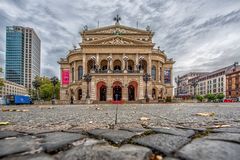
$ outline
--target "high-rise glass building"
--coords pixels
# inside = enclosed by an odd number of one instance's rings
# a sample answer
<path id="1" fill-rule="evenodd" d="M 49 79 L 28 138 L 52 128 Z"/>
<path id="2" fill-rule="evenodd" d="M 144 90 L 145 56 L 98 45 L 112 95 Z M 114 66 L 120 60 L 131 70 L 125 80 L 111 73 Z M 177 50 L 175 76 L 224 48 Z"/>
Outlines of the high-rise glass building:
<path id="1" fill-rule="evenodd" d="M 34 80 L 35 76 L 40 75 L 40 70 L 41 42 L 39 38 L 35 32 L 32 28 L 17 26 L 8 26 L 6 29 L 6 80 L 8 80 L 24 86 L 28 88 L 32 88 L 32 81 Z"/>

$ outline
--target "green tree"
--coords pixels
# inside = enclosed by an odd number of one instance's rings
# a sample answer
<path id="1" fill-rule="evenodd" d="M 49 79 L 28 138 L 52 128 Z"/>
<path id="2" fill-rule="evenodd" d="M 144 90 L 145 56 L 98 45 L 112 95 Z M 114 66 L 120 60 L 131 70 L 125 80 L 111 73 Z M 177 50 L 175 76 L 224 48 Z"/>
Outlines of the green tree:
<path id="1" fill-rule="evenodd" d="M 0 87 L 3 86 L 4 86 L 4 82 L 2 78 L 0 78 Z M 3 73 L 3 70 L 0 66 L 0 73 Z"/>
<path id="2" fill-rule="evenodd" d="M 199 102 L 203 102 L 204 98 L 203 96 L 199 95 L 196 96 L 196 97 Z"/>
<path id="3" fill-rule="evenodd" d="M 218 93 L 220 94 L 216 94 L 218 95 L 216 96 L 218 100 L 222 101 L 224 98 L 225 97 L 223 93 Z"/>
<path id="4" fill-rule="evenodd" d="M 50 83 L 46 83 L 42 85 L 41 84 L 40 91 L 40 95 L 41 99 L 46 100 L 51 100 L 53 88 L 53 85 Z"/>
<path id="5" fill-rule="evenodd" d="M 217 99 L 216 95 L 210 93 L 206 95 L 205 94 L 205 98 L 209 99 L 207 100 L 210 101 L 215 101 Z"/>
<path id="6" fill-rule="evenodd" d="M 38 76 L 36 76 L 33 82 L 32 83 L 32 84 L 36 91 L 36 99 L 39 99 L 39 89 L 41 85 L 41 78 Z"/>
<path id="7" fill-rule="evenodd" d="M 39 93 L 39 97 L 44 100 L 51 100 L 51 99 L 53 95 L 53 91 L 56 91 L 55 92 L 56 97 L 54 98 L 59 99 L 60 86 L 60 82 L 57 82 L 55 85 L 55 90 L 54 89 L 53 83 L 52 83 L 50 78 L 46 77 L 36 77 L 36 81 L 37 80 L 39 84 L 40 82 Z"/>

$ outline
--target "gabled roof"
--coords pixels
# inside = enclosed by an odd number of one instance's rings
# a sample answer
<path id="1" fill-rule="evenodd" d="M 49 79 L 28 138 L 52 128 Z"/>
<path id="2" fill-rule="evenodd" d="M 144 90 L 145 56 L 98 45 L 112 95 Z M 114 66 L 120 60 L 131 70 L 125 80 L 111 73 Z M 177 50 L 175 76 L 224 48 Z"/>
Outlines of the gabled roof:
<path id="1" fill-rule="evenodd" d="M 144 34 L 146 35 L 153 34 L 153 32 L 140 29 L 136 28 L 134 28 L 118 24 L 114 24 L 116 25 L 112 25 L 104 27 L 82 31 L 81 34 L 113 34 L 115 32 L 119 32 L 121 34 Z"/>

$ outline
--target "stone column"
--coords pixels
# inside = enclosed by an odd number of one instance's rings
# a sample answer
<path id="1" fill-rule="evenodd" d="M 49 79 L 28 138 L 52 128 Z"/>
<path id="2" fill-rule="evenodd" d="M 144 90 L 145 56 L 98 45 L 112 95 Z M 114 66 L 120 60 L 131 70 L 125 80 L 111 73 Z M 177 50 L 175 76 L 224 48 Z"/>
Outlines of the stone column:
<path id="1" fill-rule="evenodd" d="M 160 74 L 160 62 L 158 60 L 157 64 L 156 75 L 156 81 L 159 82 L 160 82 L 160 76 L 159 78 Z"/>
<path id="2" fill-rule="evenodd" d="M 89 87 L 90 93 L 90 99 L 92 100 L 96 100 L 96 90 L 95 79 L 92 79 L 91 83 L 90 81 L 90 89 Z"/>
<path id="3" fill-rule="evenodd" d="M 82 67 L 83 65 L 83 75 L 87 73 L 86 59 L 86 54 L 83 54 Z"/>
<path id="4" fill-rule="evenodd" d="M 161 69 L 161 74 L 162 84 L 164 84 L 164 66 L 162 66 Z"/>
<path id="5" fill-rule="evenodd" d="M 123 84 L 122 93 L 122 100 L 123 100 L 127 101 L 128 99 L 128 87 L 127 80 L 127 76 L 124 76 L 123 82 L 122 86 Z"/>
<path id="6" fill-rule="evenodd" d="M 111 77 L 108 76 L 107 81 L 107 101 L 111 101 L 112 99 L 112 93 L 113 95 L 112 89 L 113 91 L 111 80 L 110 81 Z"/>
<path id="7" fill-rule="evenodd" d="M 148 58 L 147 64 L 148 62 L 147 69 L 147 73 L 151 74 L 151 66 L 152 68 L 151 57 L 149 53 Z"/>
<path id="8" fill-rule="evenodd" d="M 99 53 L 97 53 L 96 56 L 96 64 L 100 65 L 99 58 Z"/>
<path id="9" fill-rule="evenodd" d="M 110 62 L 110 70 L 113 70 L 113 57 L 112 60 Z M 112 53 L 110 55 L 112 58 Z"/>
<path id="10" fill-rule="evenodd" d="M 78 80 L 78 70 L 77 63 L 78 62 L 74 61 L 74 82 L 77 82 Z"/>
<path id="11" fill-rule="evenodd" d="M 139 83 L 138 94 L 138 98 L 139 100 L 144 99 L 144 95 L 145 91 L 143 86 L 144 84 L 143 80 L 143 76 L 140 76 L 139 79 Z"/>
<path id="12" fill-rule="evenodd" d="M 139 63 L 139 54 L 137 52 L 135 62 L 134 70 L 138 70 L 137 69 L 136 65 Z"/>

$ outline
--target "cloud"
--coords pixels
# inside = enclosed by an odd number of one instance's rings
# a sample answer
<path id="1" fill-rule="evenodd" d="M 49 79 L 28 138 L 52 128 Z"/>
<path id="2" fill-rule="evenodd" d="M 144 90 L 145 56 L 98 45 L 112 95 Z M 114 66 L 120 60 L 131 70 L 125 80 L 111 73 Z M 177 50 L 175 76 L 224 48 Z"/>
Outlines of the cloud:
<path id="1" fill-rule="evenodd" d="M 121 24 L 129 26 L 135 27 L 138 21 L 138 28 L 145 28 L 148 24 L 155 33 L 154 40 L 157 46 L 161 46 L 166 52 L 169 58 L 176 60 L 174 75 L 183 74 L 190 71 L 205 71 L 214 70 L 231 64 L 235 61 L 240 60 L 239 54 L 240 50 L 239 38 L 240 32 L 240 0 L 193 0 L 189 1 L 163 0 L 153 0 L 149 1 L 141 0 L 124 0 L 120 1 L 116 0 L 98 0 L 94 1 L 82 0 L 73 0 L 69 1 L 59 0 L 57 2 L 49 0 L 43 0 L 39 1 L 31 0 L 1 0 L 0 3 L 0 52 L 3 56 L 5 52 L 5 27 L 8 25 L 18 25 L 32 27 L 36 31 L 42 42 L 42 53 L 41 57 L 42 63 L 42 68 L 41 73 L 48 76 L 59 75 L 59 66 L 57 62 L 61 57 L 65 57 L 68 50 L 73 48 L 72 45 L 80 42 L 81 38 L 78 32 L 87 24 L 90 28 L 96 28 L 99 20 L 100 27 L 114 24 L 112 19 L 118 13 L 122 18 Z"/>

